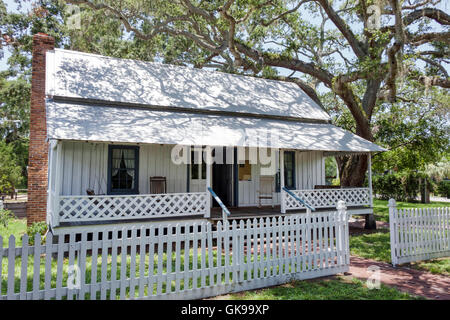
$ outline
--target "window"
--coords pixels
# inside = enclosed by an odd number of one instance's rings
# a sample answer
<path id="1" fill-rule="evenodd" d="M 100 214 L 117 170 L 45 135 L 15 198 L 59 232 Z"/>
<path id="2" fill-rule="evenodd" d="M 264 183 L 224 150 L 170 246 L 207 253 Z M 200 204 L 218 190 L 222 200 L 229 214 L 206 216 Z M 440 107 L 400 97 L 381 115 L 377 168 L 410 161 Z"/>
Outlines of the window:
<path id="1" fill-rule="evenodd" d="M 285 151 L 284 154 L 284 173 L 285 187 L 288 189 L 295 189 L 295 152 L 293 151 Z"/>
<path id="2" fill-rule="evenodd" d="M 109 146 L 108 167 L 108 194 L 138 194 L 138 169 L 139 147 L 133 146 Z"/>
<path id="3" fill-rule="evenodd" d="M 239 164 L 239 181 L 251 181 L 252 176 L 251 173 L 251 165 L 249 161 L 250 160 L 246 160 L 244 164 Z"/>
<path id="4" fill-rule="evenodd" d="M 284 184 L 287 189 L 295 189 L 295 151 L 284 151 Z M 280 184 L 280 174 L 279 171 L 276 175 L 276 192 L 280 192 L 281 189 Z"/>
<path id="5" fill-rule="evenodd" d="M 191 151 L 191 179 L 193 180 L 202 179 L 206 179 L 206 164 L 203 160 L 203 159 L 198 158 L 200 157 L 200 152 L 198 151 Z M 201 157 L 203 158 L 203 151 Z M 201 160 L 201 163 L 194 163 L 196 162 L 200 162 Z"/>

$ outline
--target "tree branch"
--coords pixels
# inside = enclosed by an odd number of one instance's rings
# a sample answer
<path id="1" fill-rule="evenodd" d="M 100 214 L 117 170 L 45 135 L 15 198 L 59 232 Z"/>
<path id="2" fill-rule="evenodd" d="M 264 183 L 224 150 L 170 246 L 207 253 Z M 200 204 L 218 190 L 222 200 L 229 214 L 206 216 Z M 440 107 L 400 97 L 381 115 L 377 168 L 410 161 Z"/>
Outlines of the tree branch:
<path id="1" fill-rule="evenodd" d="M 328 0 L 316 0 L 322 7 L 325 11 L 330 19 L 336 26 L 347 40 L 353 51 L 358 58 L 362 58 L 366 56 L 367 52 L 366 48 L 364 47 L 362 43 L 358 41 L 356 37 L 347 24 L 342 19 L 334 10 Z"/>
<path id="2" fill-rule="evenodd" d="M 450 81 L 448 78 L 446 79 L 436 76 L 428 77 L 430 76 L 419 76 L 417 80 L 425 86 L 437 86 L 445 88 L 450 88 Z"/>

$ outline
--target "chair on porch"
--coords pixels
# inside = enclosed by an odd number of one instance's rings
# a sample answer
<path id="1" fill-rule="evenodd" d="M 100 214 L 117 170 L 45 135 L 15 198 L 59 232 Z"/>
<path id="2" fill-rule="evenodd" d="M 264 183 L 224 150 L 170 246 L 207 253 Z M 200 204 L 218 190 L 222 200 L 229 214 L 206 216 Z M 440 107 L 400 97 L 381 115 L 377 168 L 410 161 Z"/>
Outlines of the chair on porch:
<path id="1" fill-rule="evenodd" d="M 273 200 L 272 201 L 272 208 L 274 208 L 274 191 L 275 193 L 274 186 L 274 180 L 275 180 L 274 176 L 260 176 L 259 190 L 257 191 L 258 195 L 258 199 L 259 203 L 258 207 L 262 207 L 262 200 L 269 199 Z"/>
<path id="2" fill-rule="evenodd" d="M 166 182 L 166 177 L 160 176 L 153 176 L 155 177 L 150 177 L 150 193 L 152 194 L 156 194 L 167 193 Z"/>

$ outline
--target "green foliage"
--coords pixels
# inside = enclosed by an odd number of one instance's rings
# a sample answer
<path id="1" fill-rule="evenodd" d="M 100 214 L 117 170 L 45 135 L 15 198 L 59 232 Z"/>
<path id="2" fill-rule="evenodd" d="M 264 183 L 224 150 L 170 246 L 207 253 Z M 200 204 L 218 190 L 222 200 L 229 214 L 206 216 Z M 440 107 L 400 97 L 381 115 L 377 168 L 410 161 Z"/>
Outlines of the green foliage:
<path id="1" fill-rule="evenodd" d="M 430 192 L 433 190 L 433 185 L 430 178 L 423 174 L 414 172 L 403 172 L 399 173 L 389 173 L 382 175 L 375 175 L 373 178 L 373 187 L 374 191 L 381 199 L 386 200 L 393 198 L 398 201 L 414 201 L 420 192 L 420 187 L 425 185 L 425 180 L 427 183 L 427 187 Z"/>
<path id="2" fill-rule="evenodd" d="M 9 222 L 15 218 L 14 214 L 9 210 L 4 209 L 0 209 L 0 226 L 3 226 L 4 228 L 8 228 Z"/>
<path id="3" fill-rule="evenodd" d="M 438 195 L 445 197 L 450 198 L 450 180 L 443 180 L 439 182 L 437 186 L 437 191 Z"/>
<path id="4" fill-rule="evenodd" d="M 336 177 L 337 167 L 336 161 L 334 157 L 326 157 L 325 160 L 325 169 L 326 177 Z"/>
<path id="5" fill-rule="evenodd" d="M 3 141 L 0 140 L 0 193 L 8 193 L 14 190 L 23 180 L 22 173 L 22 168 L 18 164 L 18 160 L 13 147 L 11 144 L 7 144 Z"/>
<path id="6" fill-rule="evenodd" d="M 439 162 L 448 151 L 450 147 L 450 128 L 448 120 L 448 102 L 441 97 L 444 93 L 440 90 L 434 89 L 427 92 L 411 85 L 408 89 L 408 97 L 412 102 L 395 103 L 391 105 L 384 105 L 380 107 L 374 119 L 375 137 L 376 141 L 382 145 L 386 146 L 389 151 L 377 155 L 374 159 L 373 163 L 375 172 L 382 172 L 393 169 L 397 171 L 409 171 L 414 170 L 425 171 L 431 164 Z"/>
<path id="7" fill-rule="evenodd" d="M 46 233 L 48 229 L 46 222 L 35 222 L 33 223 L 27 227 L 27 233 L 29 236 L 29 243 L 30 245 L 34 245 L 34 235 L 38 233 L 42 235 L 40 236 L 44 236 Z M 42 238 L 41 243 L 43 243 L 45 242 L 45 238 L 43 237 Z"/>
<path id="8" fill-rule="evenodd" d="M 427 166 L 425 171 L 432 179 L 436 181 L 440 181 L 446 178 L 450 178 L 450 155 L 448 155 L 444 157 L 438 162 Z"/>

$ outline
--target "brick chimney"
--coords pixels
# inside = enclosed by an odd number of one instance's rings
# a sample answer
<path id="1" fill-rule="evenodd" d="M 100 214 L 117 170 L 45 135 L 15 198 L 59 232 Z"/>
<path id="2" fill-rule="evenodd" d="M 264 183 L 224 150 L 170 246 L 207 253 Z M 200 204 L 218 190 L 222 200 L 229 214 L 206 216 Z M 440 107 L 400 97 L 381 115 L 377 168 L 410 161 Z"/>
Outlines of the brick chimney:
<path id="1" fill-rule="evenodd" d="M 32 69 L 31 101 L 30 114 L 29 160 L 28 169 L 28 192 L 27 215 L 27 224 L 29 225 L 35 222 L 46 221 L 47 193 L 48 155 L 48 144 L 46 141 L 46 113 L 45 98 L 46 62 L 46 52 L 54 49 L 54 38 L 44 33 L 38 33 L 33 36 Z"/>

